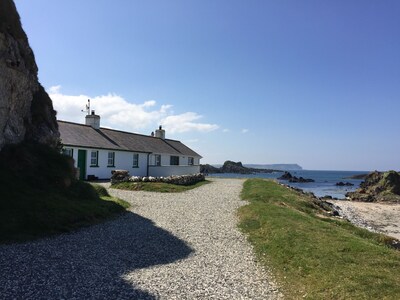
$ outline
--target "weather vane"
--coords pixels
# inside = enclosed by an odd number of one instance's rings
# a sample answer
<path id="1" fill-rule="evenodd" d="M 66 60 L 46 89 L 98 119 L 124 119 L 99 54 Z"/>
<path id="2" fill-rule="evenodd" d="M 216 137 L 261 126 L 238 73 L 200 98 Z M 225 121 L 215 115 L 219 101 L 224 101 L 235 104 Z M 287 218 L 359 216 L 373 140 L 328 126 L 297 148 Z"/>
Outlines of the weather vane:
<path id="1" fill-rule="evenodd" d="M 90 116 L 90 99 L 88 99 L 88 104 L 87 102 L 85 110 L 81 110 L 82 112 L 86 112 L 88 116 L 89 114 Z"/>

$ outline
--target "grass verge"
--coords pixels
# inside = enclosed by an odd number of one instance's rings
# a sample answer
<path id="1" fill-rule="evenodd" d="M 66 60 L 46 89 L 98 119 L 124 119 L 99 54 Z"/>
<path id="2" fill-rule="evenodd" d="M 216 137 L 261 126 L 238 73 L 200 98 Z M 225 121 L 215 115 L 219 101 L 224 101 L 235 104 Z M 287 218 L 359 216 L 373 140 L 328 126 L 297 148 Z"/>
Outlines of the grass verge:
<path id="1" fill-rule="evenodd" d="M 207 180 L 204 180 L 191 185 L 178 185 L 159 182 L 125 182 L 114 184 L 110 187 L 112 188 L 124 190 L 139 191 L 159 192 L 164 193 L 171 193 L 182 192 L 196 188 L 211 182 Z"/>
<path id="2" fill-rule="evenodd" d="M 11 146 L 1 152 L 0 159 L 0 243 L 20 242 L 59 233 L 71 231 L 80 227 L 98 223 L 125 211 L 129 204 L 122 200 L 110 196 L 104 187 L 73 180 L 71 173 L 68 159 L 54 150 L 41 145 L 24 144 Z"/>
<path id="3" fill-rule="evenodd" d="M 258 179 L 250 179 L 245 182 L 241 197 L 251 203 L 239 209 L 240 227 L 247 235 L 261 261 L 267 266 L 271 267 L 287 299 L 398 299 L 400 292 L 400 252 L 390 248 L 385 245 L 389 238 L 383 235 L 372 233 L 366 230 L 358 228 L 345 221 L 323 217 L 320 210 L 312 204 L 309 198 L 279 185 L 275 182 Z"/>

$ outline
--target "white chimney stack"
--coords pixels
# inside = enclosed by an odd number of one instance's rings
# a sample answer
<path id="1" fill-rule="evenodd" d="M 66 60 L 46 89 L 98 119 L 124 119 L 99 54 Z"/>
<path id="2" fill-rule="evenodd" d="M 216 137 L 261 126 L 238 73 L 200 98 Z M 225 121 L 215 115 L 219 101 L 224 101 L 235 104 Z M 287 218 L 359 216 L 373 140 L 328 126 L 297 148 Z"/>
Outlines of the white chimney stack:
<path id="1" fill-rule="evenodd" d="M 160 124 L 159 129 L 158 128 L 155 132 L 155 137 L 163 139 L 165 139 L 165 130 L 161 128 L 163 127 Z"/>
<path id="2" fill-rule="evenodd" d="M 92 110 L 90 115 L 86 115 L 85 120 L 85 124 L 88 125 L 89 125 L 95 129 L 100 129 L 100 116 L 98 115 L 96 115 L 94 110 Z"/>

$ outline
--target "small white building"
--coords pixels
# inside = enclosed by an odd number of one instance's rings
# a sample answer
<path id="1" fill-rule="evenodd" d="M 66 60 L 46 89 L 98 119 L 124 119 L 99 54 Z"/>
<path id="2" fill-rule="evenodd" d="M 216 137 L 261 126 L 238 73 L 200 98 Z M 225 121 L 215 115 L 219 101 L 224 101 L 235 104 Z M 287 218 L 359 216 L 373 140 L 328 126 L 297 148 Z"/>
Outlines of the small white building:
<path id="1" fill-rule="evenodd" d="M 165 138 L 165 131 L 161 126 L 156 130 L 154 134 L 148 136 L 139 134 L 104 128 L 100 128 L 100 117 L 92 111 L 92 114 L 86 116 L 86 125 L 63 121 L 58 121 L 59 130 L 64 154 L 71 156 L 75 162 L 75 167 L 79 169 L 79 178 L 83 180 L 88 179 L 109 179 L 111 176 L 111 171 L 117 169 L 128 170 L 132 176 L 152 176 L 157 177 L 161 176 L 194 174 L 200 172 L 200 155 L 179 141 Z"/>

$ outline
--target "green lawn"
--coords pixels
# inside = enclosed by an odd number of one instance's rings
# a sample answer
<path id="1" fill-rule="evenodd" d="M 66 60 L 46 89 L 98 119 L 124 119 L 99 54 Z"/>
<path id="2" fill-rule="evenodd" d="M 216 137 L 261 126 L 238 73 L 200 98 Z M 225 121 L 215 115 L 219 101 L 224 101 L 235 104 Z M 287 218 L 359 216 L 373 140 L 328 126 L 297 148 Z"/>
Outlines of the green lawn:
<path id="1" fill-rule="evenodd" d="M 171 193 L 182 192 L 196 188 L 209 183 L 211 181 L 205 180 L 192 185 L 179 185 L 157 182 L 124 182 L 111 185 L 111 188 L 126 190 L 137 191 L 145 191 L 154 192 Z"/>
<path id="2" fill-rule="evenodd" d="M 287 299 L 400 299 L 400 252 L 390 248 L 384 244 L 390 239 L 383 235 L 376 234 L 356 227 L 345 221 L 329 218 L 323 215 L 319 209 L 312 204 L 309 198 L 279 185 L 275 182 L 258 179 L 250 179 L 245 182 L 241 197 L 251 203 L 239 209 L 240 228 L 246 233 L 261 261 L 267 266 L 271 267 Z"/>

